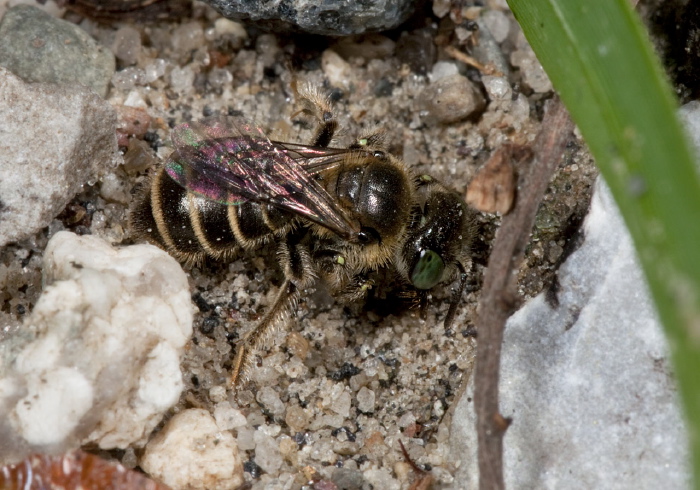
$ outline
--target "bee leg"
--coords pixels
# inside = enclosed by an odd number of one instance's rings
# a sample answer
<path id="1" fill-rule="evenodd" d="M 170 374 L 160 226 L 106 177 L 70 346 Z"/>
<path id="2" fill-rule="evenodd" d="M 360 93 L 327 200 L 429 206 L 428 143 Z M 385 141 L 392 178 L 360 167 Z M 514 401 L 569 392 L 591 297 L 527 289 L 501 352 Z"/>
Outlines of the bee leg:
<path id="1" fill-rule="evenodd" d="M 330 250 L 323 250 L 314 253 L 314 260 L 324 277 L 324 278 L 331 277 L 342 277 L 342 268 L 344 267 L 346 260 L 345 256 L 340 251 Z"/>
<path id="2" fill-rule="evenodd" d="M 331 103 L 329 98 L 321 93 L 316 86 L 306 85 L 299 90 L 295 82 L 292 87 L 299 102 L 301 109 L 291 117 L 301 113 L 312 117 L 316 120 L 318 124 L 312 144 L 314 146 L 327 147 L 330 143 L 338 127 L 338 123 L 333 112 Z"/>
<path id="3" fill-rule="evenodd" d="M 251 354 L 264 342 L 272 328 L 287 316 L 296 304 L 300 296 L 300 290 L 309 286 L 314 280 L 316 276 L 311 260 L 310 254 L 304 240 L 308 230 L 303 228 L 288 234 L 283 241 L 279 244 L 278 255 L 285 276 L 285 280 L 281 287 L 279 292 L 272 305 L 259 322 L 239 340 L 230 381 L 232 388 L 237 385 L 241 377 L 246 377 L 246 372 L 250 365 Z"/>
<path id="4" fill-rule="evenodd" d="M 343 303 L 351 303 L 363 300 L 374 286 L 374 282 L 364 274 L 357 274 L 351 278 L 345 286 L 336 294 L 336 298 Z"/>
<path id="5" fill-rule="evenodd" d="M 371 128 L 360 135 L 350 147 L 353 148 L 369 148 L 375 150 L 386 150 L 386 129 L 375 127 L 376 128 Z"/>
<path id="6" fill-rule="evenodd" d="M 238 342 L 236 355 L 233 364 L 233 370 L 230 379 L 230 383 L 231 387 L 236 387 L 241 378 L 246 376 L 246 372 L 250 365 L 250 359 L 252 354 L 260 345 L 264 340 L 271 327 L 283 318 L 296 303 L 299 297 L 299 292 L 297 287 L 289 280 L 285 280 L 273 304 L 256 326 L 244 335 L 242 339 Z"/>

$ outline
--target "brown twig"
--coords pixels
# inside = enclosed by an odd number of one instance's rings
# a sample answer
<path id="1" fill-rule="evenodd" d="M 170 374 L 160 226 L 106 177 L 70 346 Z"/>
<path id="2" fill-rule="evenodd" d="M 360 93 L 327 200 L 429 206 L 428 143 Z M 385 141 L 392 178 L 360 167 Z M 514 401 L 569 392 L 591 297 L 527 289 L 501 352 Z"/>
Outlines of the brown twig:
<path id="1" fill-rule="evenodd" d="M 453 58 L 477 69 L 482 73 L 486 75 L 490 75 L 500 77 L 505 76 L 491 64 L 484 65 L 474 58 L 452 46 L 446 46 L 444 49 L 445 53 Z"/>
<path id="2" fill-rule="evenodd" d="M 496 237 L 486 273 L 478 313 L 479 346 L 477 352 L 474 401 L 477 418 L 478 458 L 481 490 L 504 489 L 502 461 L 503 436 L 508 425 L 507 420 L 500 414 L 498 404 L 498 386 L 500 359 L 505 322 L 512 312 L 517 302 L 516 275 L 535 220 L 536 212 L 552 176 L 560 161 L 574 126 L 562 103 L 557 100 L 548 102 L 541 130 L 533 147 L 535 157 L 528 169 L 521 175 L 518 195 L 512 212 L 504 217 Z"/>

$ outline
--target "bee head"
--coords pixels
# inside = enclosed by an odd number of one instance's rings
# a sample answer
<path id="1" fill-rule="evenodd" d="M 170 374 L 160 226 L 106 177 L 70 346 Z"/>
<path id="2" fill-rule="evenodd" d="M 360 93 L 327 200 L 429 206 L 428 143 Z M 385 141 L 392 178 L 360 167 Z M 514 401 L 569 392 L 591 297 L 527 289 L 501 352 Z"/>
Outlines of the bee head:
<path id="1" fill-rule="evenodd" d="M 456 269 L 463 270 L 467 257 L 471 234 L 472 214 L 459 194 L 430 179 L 419 183 L 419 193 L 421 197 L 415 215 L 407 232 L 401 253 L 405 274 L 412 285 L 418 290 L 428 290 L 453 277 Z"/>

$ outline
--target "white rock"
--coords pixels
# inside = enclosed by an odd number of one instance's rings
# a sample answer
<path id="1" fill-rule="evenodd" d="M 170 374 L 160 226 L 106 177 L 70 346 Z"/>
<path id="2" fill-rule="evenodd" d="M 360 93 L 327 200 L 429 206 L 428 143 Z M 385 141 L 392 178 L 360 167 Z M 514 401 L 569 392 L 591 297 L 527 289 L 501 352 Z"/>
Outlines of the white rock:
<path id="1" fill-rule="evenodd" d="M 553 308 L 546 302 L 544 293 L 530 301 L 508 321 L 502 353 L 500 393 L 502 415 L 514 418 L 504 438 L 504 468 L 506 488 L 686 488 L 690 488 L 688 441 L 672 371 L 668 348 L 628 233 L 607 189 L 600 184 L 595 192 L 585 226 L 585 242 L 559 270 L 558 307 Z M 451 446 L 459 465 L 454 488 L 477 488 L 478 478 L 473 406 L 473 389 L 469 389 L 457 404 L 453 419 Z"/>
<path id="2" fill-rule="evenodd" d="M 116 137 L 116 113 L 108 103 L 89 89 L 78 86 L 60 86 L 52 84 L 28 84 L 5 69 L 0 67 L 0 157 L 0 197 L 0 246 L 29 237 L 50 223 L 55 216 L 60 213 L 85 183 L 96 180 L 109 169 L 116 167 L 122 160 L 118 152 Z"/>
<path id="3" fill-rule="evenodd" d="M 192 332 L 192 310 L 187 279 L 178 263 L 163 251 L 150 245 L 137 245 L 117 250 L 95 236 L 78 236 L 68 232 L 59 232 L 50 240 L 44 255 L 44 291 L 24 326 L 21 337 L 5 338 L 0 346 L 0 388 L 0 407 L 7 407 L 8 418 L 0 420 L 0 432 L 12 434 L 36 451 L 74 448 L 80 443 L 93 443 L 104 449 L 143 444 L 166 410 L 178 400 L 183 386 L 179 365 L 179 357 Z M 0 444 L 0 458 L 24 450 L 16 445 Z"/>
<path id="4" fill-rule="evenodd" d="M 175 92 L 182 93 L 189 91 L 194 83 L 195 73 L 189 65 L 184 67 L 175 67 L 170 74 L 170 83 L 171 87 Z"/>
<path id="5" fill-rule="evenodd" d="M 238 410 L 232 407 L 229 402 L 225 401 L 216 405 L 214 412 L 214 417 L 220 430 L 229 430 L 245 426 L 247 422 L 245 416 Z"/>
<path id="6" fill-rule="evenodd" d="M 115 56 L 125 64 L 130 65 L 135 64 L 142 50 L 140 32 L 132 27 L 126 26 L 118 29 L 115 34 L 111 49 Z"/>
<path id="7" fill-rule="evenodd" d="M 350 417 L 351 401 L 352 403 L 351 395 L 347 391 L 343 391 L 339 396 L 334 399 L 330 406 L 331 410 L 344 417 Z"/>
<path id="8" fill-rule="evenodd" d="M 370 483 L 373 487 L 385 490 L 399 490 L 401 486 L 399 481 L 392 477 L 391 473 L 385 468 L 372 468 L 363 472 L 363 475 L 366 481 Z"/>
<path id="9" fill-rule="evenodd" d="M 73 432 L 77 425 L 93 404 L 93 390 L 90 381 L 77 370 L 73 368 L 61 367 L 52 371 L 27 374 L 26 379 L 27 396 L 20 399 L 10 416 L 14 418 L 13 423 L 29 444 L 37 446 L 59 444 Z"/>
<path id="10" fill-rule="evenodd" d="M 181 412 L 170 419 L 161 432 L 148 443 L 140 463 L 145 472 L 176 490 L 180 489 L 197 490 L 212 490 L 238 488 L 243 482 L 243 467 L 237 446 L 230 432 L 220 430 L 215 421 L 208 411 L 201 409 L 191 409 Z"/>

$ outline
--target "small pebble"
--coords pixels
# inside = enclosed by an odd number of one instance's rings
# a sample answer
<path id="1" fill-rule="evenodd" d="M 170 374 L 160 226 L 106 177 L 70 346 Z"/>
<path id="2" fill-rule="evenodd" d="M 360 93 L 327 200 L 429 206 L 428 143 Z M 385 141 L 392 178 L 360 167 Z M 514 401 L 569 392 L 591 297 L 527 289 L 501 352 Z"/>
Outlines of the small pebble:
<path id="1" fill-rule="evenodd" d="M 141 41 L 140 32 L 132 27 L 128 26 L 120 28 L 116 31 L 114 41 L 111 48 L 115 56 L 126 65 L 131 65 L 135 63 L 141 53 Z"/>
<path id="2" fill-rule="evenodd" d="M 147 64 L 144 68 L 144 73 L 143 82 L 146 84 L 152 83 L 158 79 L 165 75 L 168 64 L 164 59 L 158 58 Z"/>
<path id="3" fill-rule="evenodd" d="M 247 32 L 242 24 L 225 18 L 218 18 L 214 23 L 215 32 L 218 37 L 225 36 L 231 36 L 242 39 L 247 39 L 248 35 Z"/>
<path id="4" fill-rule="evenodd" d="M 429 75 L 429 79 L 431 83 L 437 82 L 439 80 L 450 76 L 460 74 L 456 63 L 449 61 L 439 61 L 433 65 L 433 67 Z"/>
<path id="5" fill-rule="evenodd" d="M 321 62 L 323 71 L 332 86 L 344 89 L 349 89 L 349 82 L 352 78 L 352 68 L 343 58 L 334 51 L 329 49 L 323 52 Z"/>
<path id="6" fill-rule="evenodd" d="M 285 421 L 290 427 L 293 431 L 298 432 L 305 430 L 308 426 L 311 420 L 311 418 L 307 411 L 298 405 L 293 405 L 287 409 L 286 414 Z"/>
<path id="7" fill-rule="evenodd" d="M 171 41 L 171 46 L 173 50 L 182 61 L 189 60 L 192 52 L 203 46 L 205 41 L 204 34 L 202 27 L 198 22 L 193 21 L 181 25 L 173 31 Z"/>
<path id="8" fill-rule="evenodd" d="M 115 72 L 111 79 L 112 85 L 119 90 L 123 90 L 125 91 L 130 90 L 139 85 L 144 85 L 146 78 L 146 74 L 141 68 L 133 67 L 127 67 L 122 70 Z"/>
<path id="9" fill-rule="evenodd" d="M 538 93 L 545 93 L 553 90 L 551 83 L 539 61 L 522 33 L 518 33 L 518 49 L 512 52 L 510 58 L 512 65 L 520 68 L 523 84 L 529 87 L 534 91 Z"/>
<path id="10" fill-rule="evenodd" d="M 481 18 L 496 42 L 501 43 L 507 38 L 510 28 L 510 22 L 505 13 L 499 10 L 487 10 L 482 14 Z"/>
<path id="11" fill-rule="evenodd" d="M 214 386 L 210 388 L 209 393 L 209 397 L 212 402 L 216 403 L 220 403 L 227 399 L 227 395 L 226 388 L 220 385 L 218 386 Z"/>
<path id="12" fill-rule="evenodd" d="M 417 105 L 426 123 L 431 124 L 439 123 L 446 124 L 462 120 L 483 108 L 485 104 L 484 98 L 471 81 L 461 75 L 451 75 L 431 84 L 422 91 L 417 101 Z"/>
<path id="13" fill-rule="evenodd" d="M 260 430 L 254 432 L 255 450 L 255 462 L 261 469 L 267 473 L 274 474 L 279 470 L 283 462 L 279 446 L 273 437 L 266 434 Z"/>
<path id="14" fill-rule="evenodd" d="M 497 101 L 498 100 L 503 100 L 508 101 L 512 99 L 512 89 L 508 81 L 505 77 L 499 77 L 486 75 L 482 75 L 482 82 L 491 100 Z"/>
<path id="15" fill-rule="evenodd" d="M 247 451 L 255 449 L 255 445 L 254 434 L 257 431 L 250 426 L 243 426 L 238 429 L 236 441 L 238 446 L 241 451 Z"/>
<path id="16" fill-rule="evenodd" d="M 157 435 L 148 444 L 139 464 L 145 472 L 175 489 L 212 490 L 236 488 L 243 484 L 243 466 L 235 440 L 229 432 L 220 431 L 211 415 L 204 409 L 189 409 L 175 415 Z"/>
<path id="17" fill-rule="evenodd" d="M 234 408 L 227 401 L 223 401 L 217 404 L 214 410 L 214 417 L 218 427 L 222 430 L 227 430 L 236 429 L 243 426 L 247 423 L 245 416 L 238 410 Z"/>
<path id="18" fill-rule="evenodd" d="M 282 415 L 285 411 L 285 404 L 281 400 L 275 389 L 269 386 L 265 386 L 257 393 L 256 400 L 274 415 Z"/>
<path id="19" fill-rule="evenodd" d="M 384 468 L 372 468 L 363 472 L 364 479 L 375 488 L 385 490 L 401 490 L 401 483 L 396 479 L 392 477 L 390 471 Z"/>
<path id="20" fill-rule="evenodd" d="M 170 74 L 170 85 L 173 90 L 178 93 L 185 93 L 191 91 L 195 76 L 195 72 L 188 66 L 183 67 L 175 67 Z"/>
<path id="21" fill-rule="evenodd" d="M 357 407 L 361 412 L 366 413 L 372 413 L 375 409 L 375 393 L 371 390 L 366 387 L 362 387 L 357 394 L 356 398 L 358 403 Z"/>

